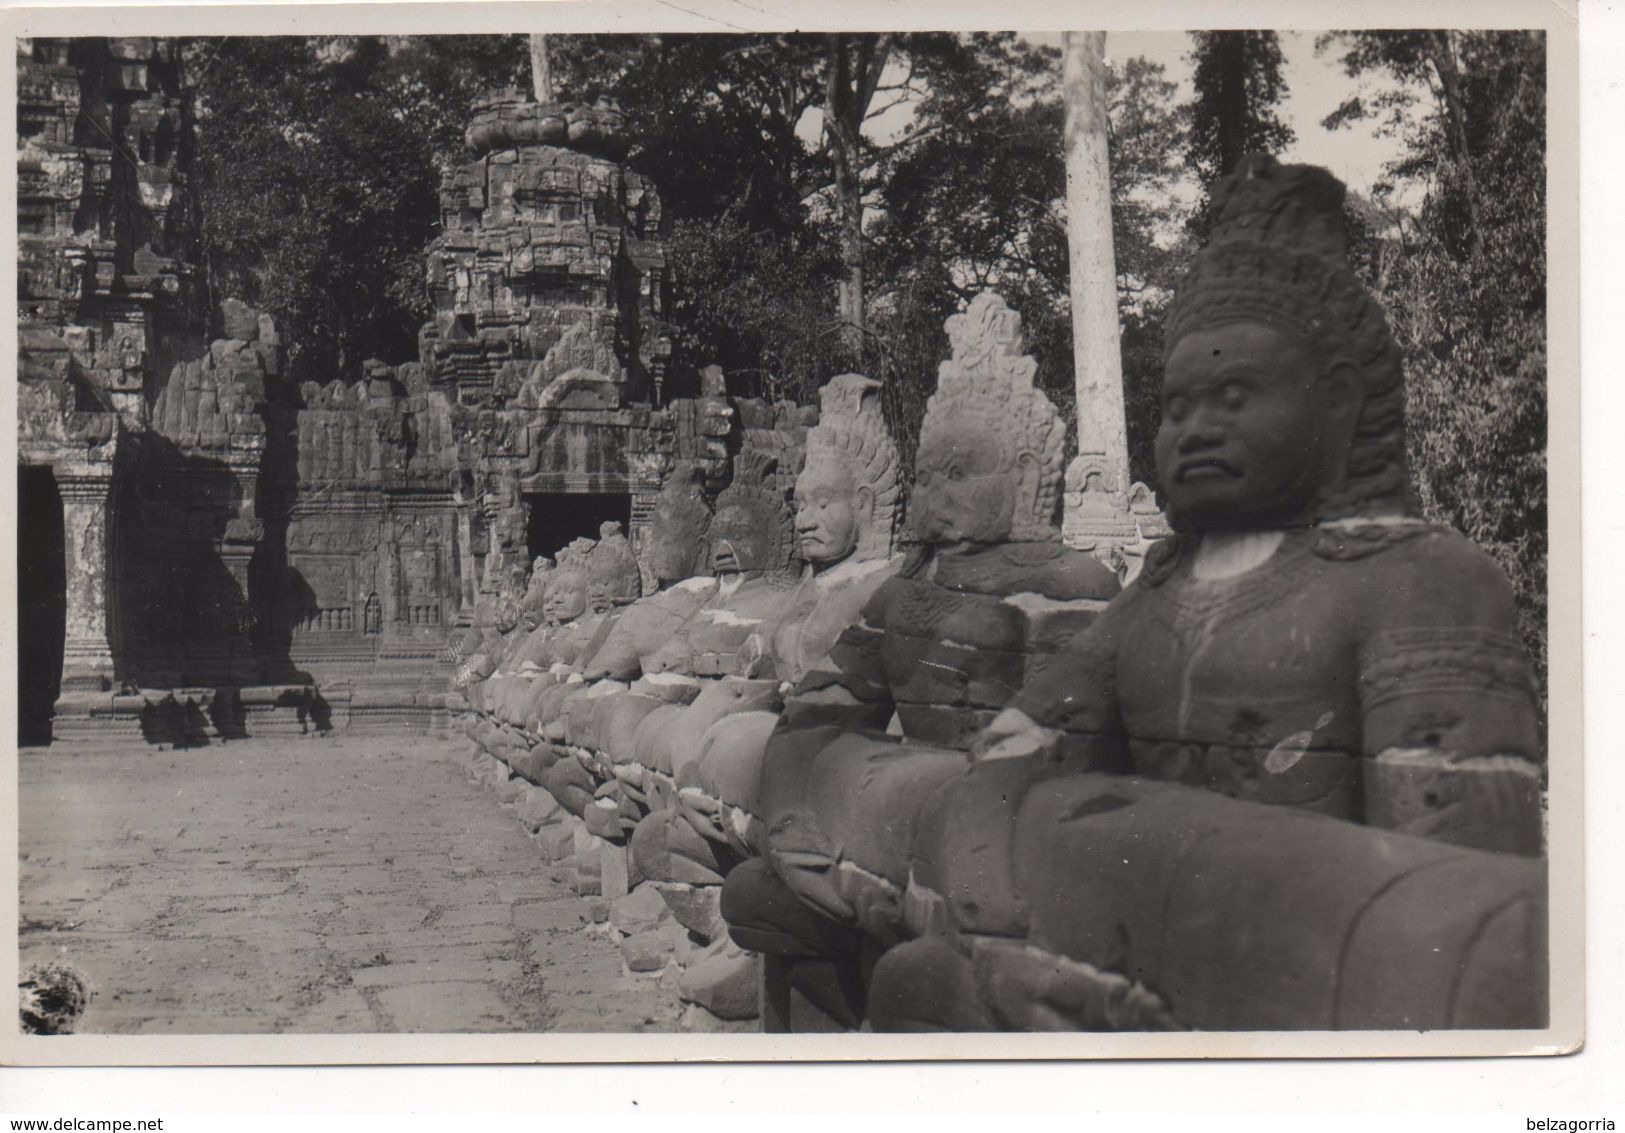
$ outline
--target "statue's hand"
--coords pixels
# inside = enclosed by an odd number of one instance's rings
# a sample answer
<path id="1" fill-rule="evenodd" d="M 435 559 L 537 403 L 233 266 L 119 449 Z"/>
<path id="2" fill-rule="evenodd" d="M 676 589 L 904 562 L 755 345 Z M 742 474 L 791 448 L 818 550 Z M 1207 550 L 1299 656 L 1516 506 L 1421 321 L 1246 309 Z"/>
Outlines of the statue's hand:
<path id="1" fill-rule="evenodd" d="M 1042 756 L 1052 752 L 1063 735 L 1060 731 L 1041 726 L 1019 709 L 1006 708 L 995 717 L 973 742 L 970 751 L 971 760 L 980 762 L 998 759 Z"/>

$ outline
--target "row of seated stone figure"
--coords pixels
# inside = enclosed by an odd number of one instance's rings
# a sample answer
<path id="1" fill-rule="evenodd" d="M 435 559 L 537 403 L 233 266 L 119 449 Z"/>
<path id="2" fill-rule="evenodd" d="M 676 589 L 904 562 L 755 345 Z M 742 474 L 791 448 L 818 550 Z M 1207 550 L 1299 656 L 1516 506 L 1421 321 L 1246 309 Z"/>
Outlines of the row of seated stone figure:
<path id="1" fill-rule="evenodd" d="M 744 453 L 707 529 L 699 482 L 682 474 L 668 484 L 647 561 L 663 588 L 615 614 L 552 601 L 572 562 L 547 573 L 542 637 L 570 648 L 517 649 L 469 687 L 477 740 L 538 780 L 604 844 L 630 843 L 626 880 L 647 879 L 712 950 L 684 977 L 691 998 L 750 977 L 753 952 L 764 957 L 759 1006 L 766 1029 L 1205 1029 L 1539 1027 L 1546 1021 L 1545 896 L 1537 697 L 1505 578 L 1460 535 L 1418 519 L 1404 463 L 1402 371 L 1383 314 L 1348 269 L 1341 247 L 1342 186 L 1322 170 L 1251 159 L 1214 192 L 1215 224 L 1172 306 L 1157 464 L 1174 530 L 1127 589 L 1092 555 L 1062 545 L 1056 525 L 1066 425 L 1036 384 L 1016 315 L 990 294 L 947 322 L 951 346 L 920 430 L 906 556 L 892 553 L 898 460 L 881 424 L 874 383 L 850 374 L 829 384 L 794 495 L 802 574 L 788 573 L 789 518 L 757 455 Z M 703 546 L 711 573 L 688 578 Z"/>
<path id="2" fill-rule="evenodd" d="M 625 541 L 608 529 L 596 548 L 569 548 L 554 566 L 540 560 L 522 596 L 514 579 L 486 632 L 471 636 L 463 676 L 477 741 L 544 786 L 613 859 L 627 845 L 626 877 L 654 882 L 716 951 L 695 981 L 756 987 L 752 962 L 724 939 L 717 889 L 733 863 L 760 851 L 755 802 L 765 741 L 777 721 L 783 695 L 830 646 L 900 559 L 893 554 L 899 488 L 897 452 L 882 424 L 876 381 L 844 374 L 821 391 L 821 423 L 808 433 L 791 509 L 777 464 L 787 456 L 783 446 L 745 448 L 712 514 L 699 468 L 680 465 L 663 488 L 643 555 L 655 592 L 619 607 L 617 580 L 602 548 Z M 588 843 L 575 869 L 603 872 Z"/>

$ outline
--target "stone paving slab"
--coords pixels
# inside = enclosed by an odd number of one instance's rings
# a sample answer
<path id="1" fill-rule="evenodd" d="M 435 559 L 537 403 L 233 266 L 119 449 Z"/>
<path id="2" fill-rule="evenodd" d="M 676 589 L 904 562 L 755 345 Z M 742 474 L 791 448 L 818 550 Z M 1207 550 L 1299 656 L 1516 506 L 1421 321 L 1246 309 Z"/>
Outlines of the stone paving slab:
<path id="1" fill-rule="evenodd" d="M 22 751 L 19 762 L 21 963 L 67 960 L 88 976 L 98 992 L 77 1029 L 82 1033 L 464 1032 L 677 1030 L 678 1003 L 652 979 L 627 974 L 615 943 L 592 921 L 585 901 L 548 878 L 550 868 L 512 810 L 469 780 L 453 755 L 459 740 L 362 737 L 250 739 L 185 750 L 79 748 L 66 744 Z"/>

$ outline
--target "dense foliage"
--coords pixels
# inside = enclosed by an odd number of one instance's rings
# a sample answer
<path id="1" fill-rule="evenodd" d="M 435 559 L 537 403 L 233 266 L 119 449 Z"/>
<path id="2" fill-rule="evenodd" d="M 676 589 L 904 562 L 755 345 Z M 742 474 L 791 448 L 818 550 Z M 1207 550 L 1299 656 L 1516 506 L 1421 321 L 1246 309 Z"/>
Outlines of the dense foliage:
<path id="1" fill-rule="evenodd" d="M 416 332 L 428 313 L 422 254 L 437 225 L 439 177 L 458 151 L 472 102 L 482 90 L 518 79 L 526 59 L 520 37 L 443 37 L 387 40 L 381 37 L 243 37 L 186 44 L 194 84 L 200 138 L 198 175 L 209 285 L 218 297 L 234 296 L 278 315 L 295 371 L 314 377 L 354 376 L 366 357 L 402 360 L 416 355 Z"/>
<path id="2" fill-rule="evenodd" d="M 1283 60 L 1277 35 L 1271 31 L 1209 31 L 1192 33 L 1193 47 L 1190 57 L 1194 69 L 1189 150 L 1191 164 L 1203 191 L 1203 206 L 1192 215 L 1192 232 L 1200 238 L 1206 231 L 1206 196 L 1214 184 L 1236 167 L 1242 157 L 1250 153 L 1279 154 L 1295 141 L 1294 131 L 1279 119 L 1278 108 L 1289 91 L 1281 73 Z"/>
<path id="3" fill-rule="evenodd" d="M 1376 248 L 1365 259 L 1368 280 L 1381 298 L 1405 355 L 1408 403 L 1408 445 L 1414 478 L 1426 513 L 1461 530 L 1493 555 L 1514 581 L 1525 640 L 1545 673 L 1547 584 L 1546 359 L 1545 53 L 1539 32 L 1435 32 L 1384 34 L 1361 32 L 1327 37 L 1321 49 L 1336 50 L 1349 75 L 1380 77 L 1388 82 L 1370 102 L 1352 98 L 1328 119 L 1328 127 L 1362 118 L 1373 118 L 1403 149 L 1369 211 Z"/>

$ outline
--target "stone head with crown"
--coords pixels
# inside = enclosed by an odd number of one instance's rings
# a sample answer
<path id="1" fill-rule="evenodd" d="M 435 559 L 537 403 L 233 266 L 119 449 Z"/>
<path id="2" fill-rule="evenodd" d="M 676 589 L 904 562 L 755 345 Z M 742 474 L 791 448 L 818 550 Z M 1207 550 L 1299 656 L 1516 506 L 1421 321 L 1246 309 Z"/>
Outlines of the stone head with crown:
<path id="1" fill-rule="evenodd" d="M 557 554 L 555 567 L 550 576 L 544 599 L 544 615 L 546 624 L 558 626 L 577 620 L 588 608 L 587 588 L 590 568 L 589 557 L 595 542 L 587 538 L 578 538 Z"/>
<path id="2" fill-rule="evenodd" d="M 946 321 L 953 356 L 939 366 L 938 390 L 930 397 L 921 430 L 910 515 L 914 535 L 924 544 L 955 545 L 1058 540 L 1055 516 L 1063 473 L 1066 424 L 1045 394 L 1034 385 L 1037 361 L 1025 354 L 1020 317 L 994 293 L 982 293 L 965 310 Z"/>
<path id="3" fill-rule="evenodd" d="M 716 510 L 709 527 L 711 569 L 715 574 L 784 573 L 790 566 L 794 542 L 793 520 L 782 491 L 771 482 L 777 457 L 765 452 L 748 449 L 735 456 L 733 482 L 717 497 Z"/>
<path id="4" fill-rule="evenodd" d="M 1343 246 L 1343 185 L 1326 170 L 1251 155 L 1214 189 L 1213 232 L 1178 288 L 1168 321 L 1163 415 L 1155 451 L 1175 536 L 1154 546 L 1138 581 L 1073 643 L 1067 663 L 1037 673 L 973 746 L 979 754 L 997 753 L 1007 737 L 1032 736 L 1034 724 L 1067 732 L 1091 750 L 1129 755 L 1134 773 L 1488 849 L 1538 854 L 1542 842 L 1536 686 L 1520 640 L 1513 592 L 1492 558 L 1457 532 L 1418 517 L 1405 465 L 1403 369 L 1382 310 L 1349 268 Z"/>
<path id="5" fill-rule="evenodd" d="M 638 564 L 621 522 L 609 521 L 601 525 L 599 539 L 588 555 L 585 597 L 587 607 L 594 613 L 604 613 L 615 607 L 626 605 L 641 595 L 641 577 Z"/>
<path id="6" fill-rule="evenodd" d="M 1163 415 L 1155 445 L 1158 472 L 1173 526 L 1180 531 L 1282 529 L 1341 519 L 1407 514 L 1412 508 L 1404 453 L 1402 376 L 1399 356 L 1382 311 L 1346 264 L 1343 235 L 1344 186 L 1324 168 L 1282 165 L 1267 156 L 1248 156 L 1214 191 L 1211 236 L 1179 286 L 1166 328 Z"/>
<path id="7" fill-rule="evenodd" d="M 879 401 L 880 382 L 855 373 L 837 376 L 820 390 L 820 423 L 808 433 L 805 464 L 795 483 L 795 530 L 801 557 L 819 571 L 851 558 L 862 560 L 885 558 L 891 551 L 899 492 L 899 462 L 896 448 L 885 428 Z"/>

